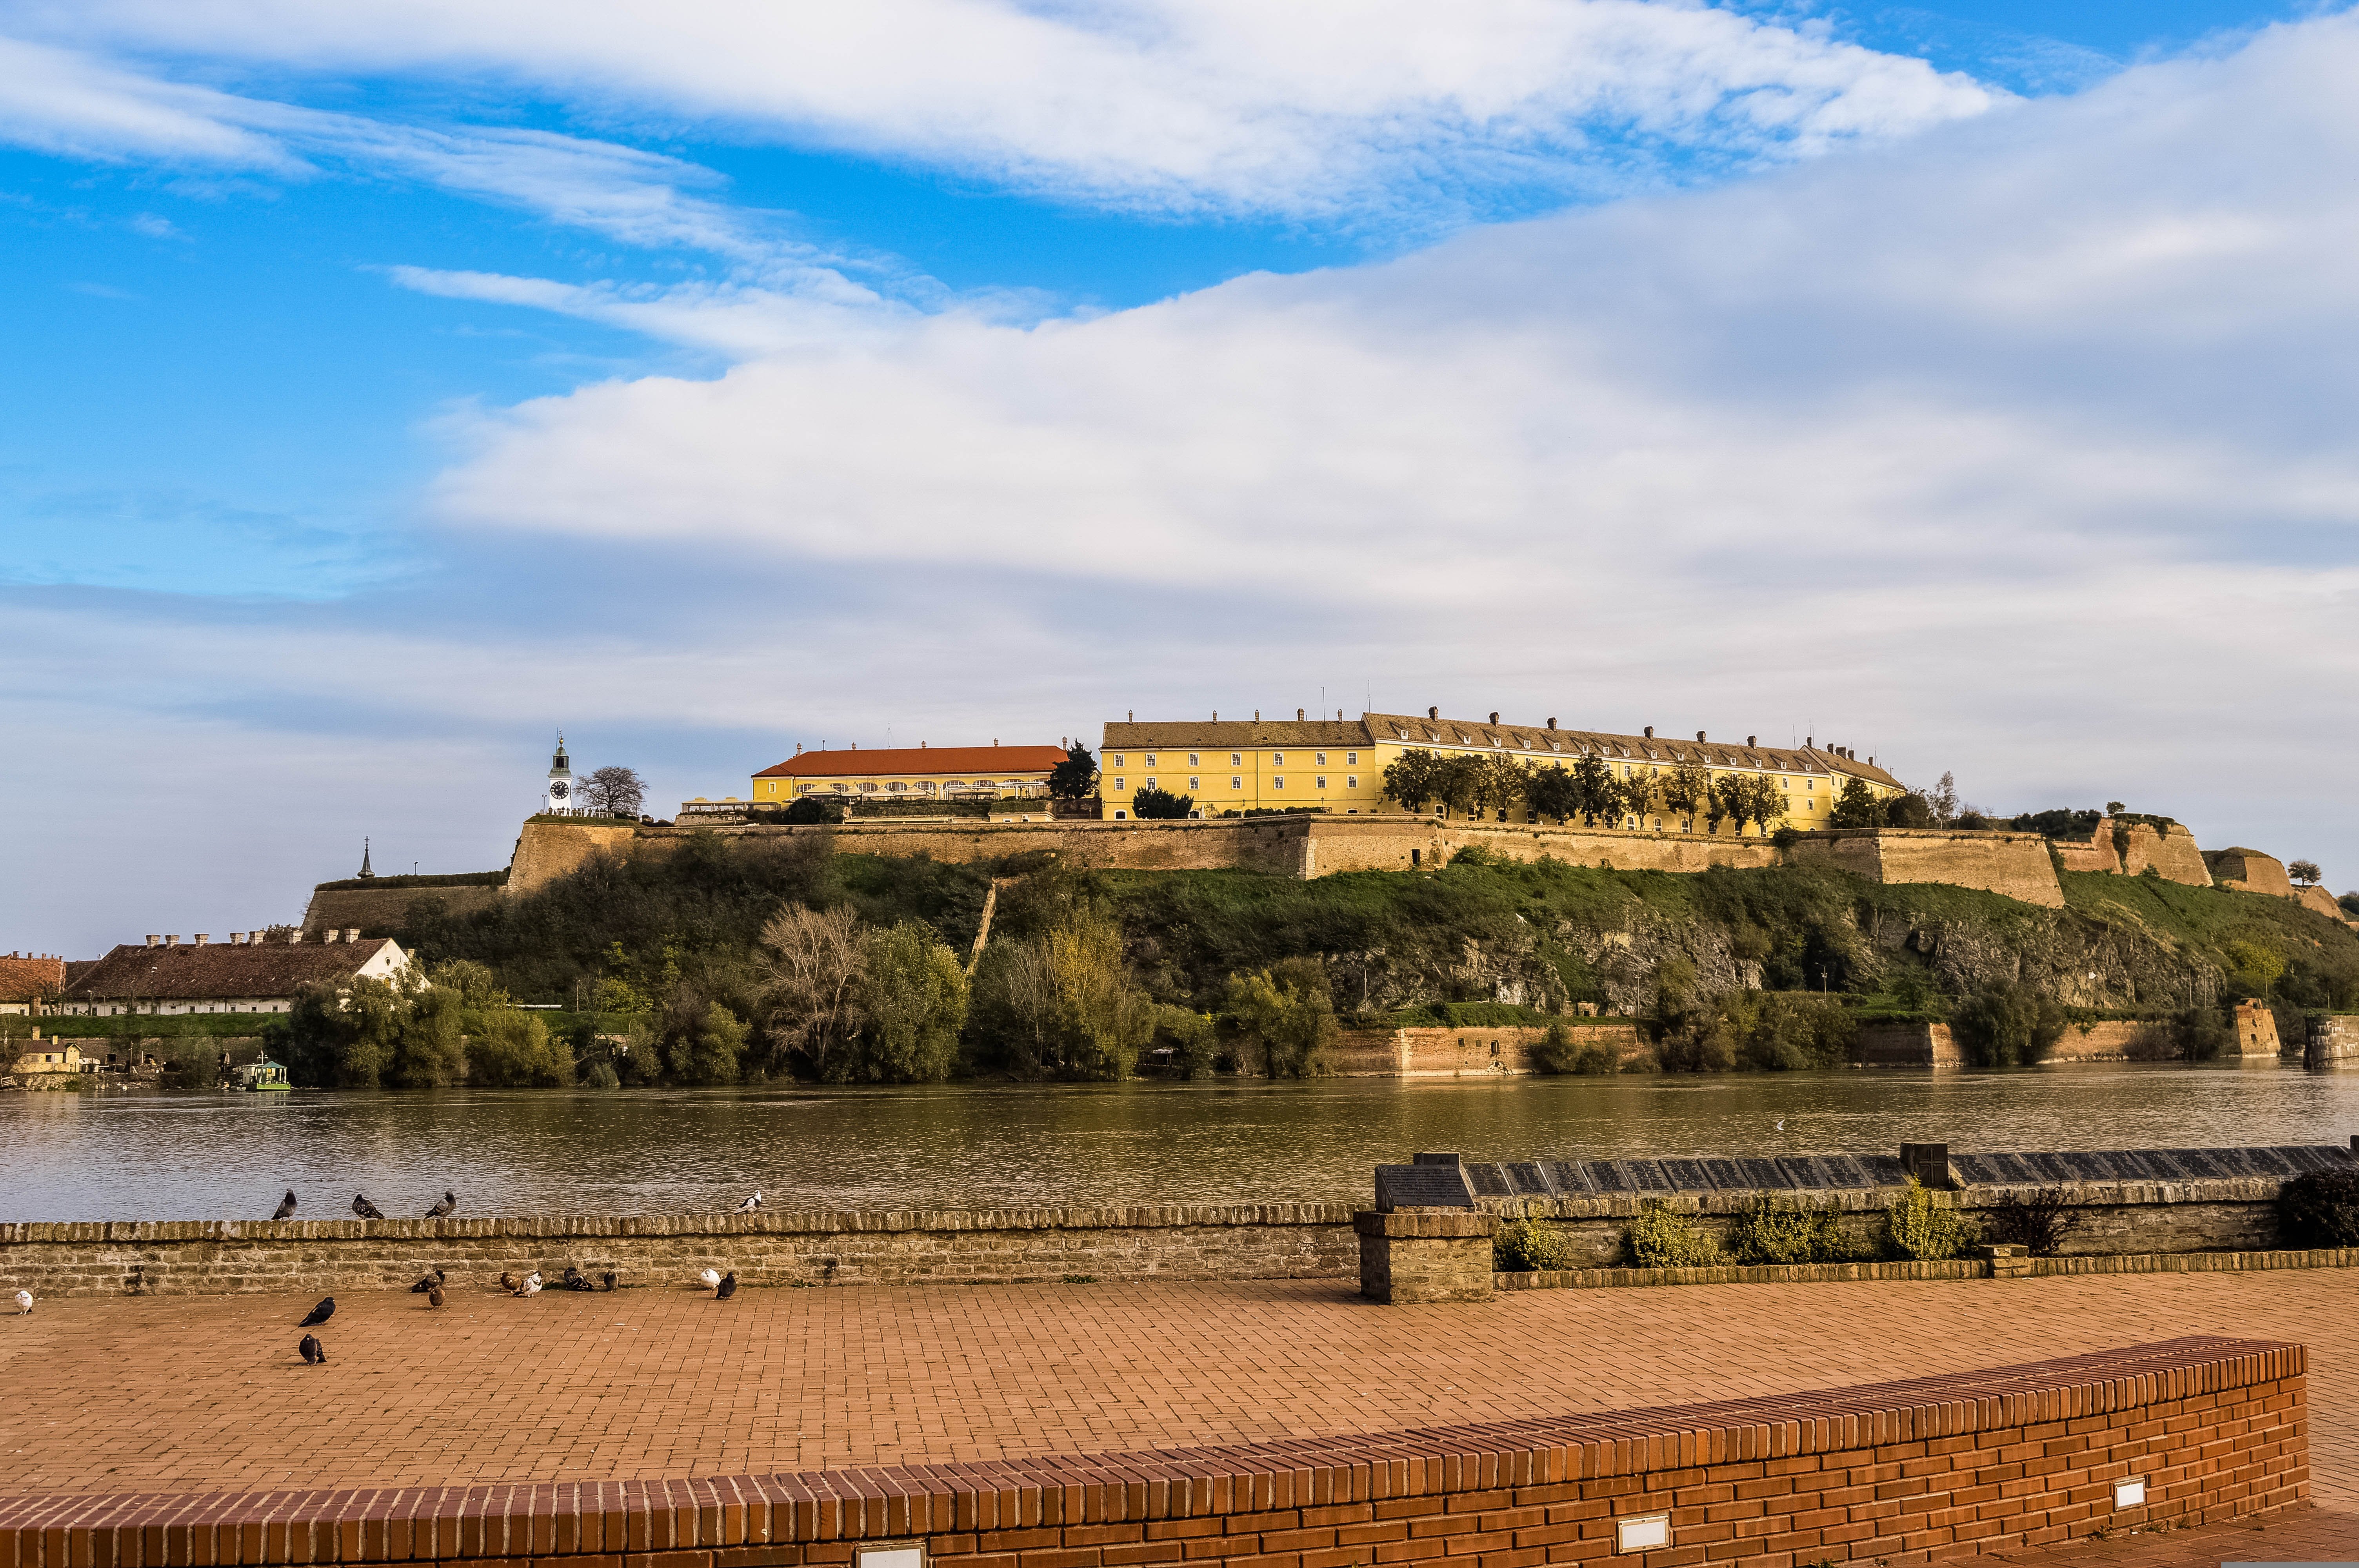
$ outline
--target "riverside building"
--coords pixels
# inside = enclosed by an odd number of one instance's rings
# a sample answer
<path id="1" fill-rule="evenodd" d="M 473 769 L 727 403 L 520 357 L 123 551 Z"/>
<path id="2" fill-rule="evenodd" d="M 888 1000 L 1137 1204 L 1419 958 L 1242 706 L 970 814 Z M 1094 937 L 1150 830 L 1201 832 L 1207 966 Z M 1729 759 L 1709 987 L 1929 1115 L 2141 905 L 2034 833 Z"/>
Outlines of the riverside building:
<path id="1" fill-rule="evenodd" d="M 1099 763 L 1105 816 L 1126 819 L 1136 793 L 1150 788 L 1194 797 L 1199 816 L 1218 816 L 1232 811 L 1315 808 L 1347 815 L 1400 811 L 1383 793 L 1383 770 L 1406 751 L 1512 757 L 1537 768 L 1595 756 L 1618 779 L 1658 777 L 1691 763 L 1714 780 L 1743 773 L 1769 777 L 1789 801 L 1785 820 L 1798 827 L 1823 827 L 1846 780 L 1857 777 L 1879 798 L 1903 793 L 1897 778 L 1841 747 L 1765 748 L 1748 735 L 1743 744 L 1657 738 L 1652 726 L 1637 736 L 1560 729 L 1553 717 L 1539 726 L 1443 718 L 1431 708 L 1425 716 L 1373 713 L 1311 721 L 1299 708 L 1292 721 L 1239 720 L 1107 722 Z M 1662 810 L 1642 818 L 1633 814 L 1611 826 L 1660 831 L 1709 832 L 1707 817 Z M 1529 810 L 1519 807 L 1501 817 L 1533 821 Z"/>

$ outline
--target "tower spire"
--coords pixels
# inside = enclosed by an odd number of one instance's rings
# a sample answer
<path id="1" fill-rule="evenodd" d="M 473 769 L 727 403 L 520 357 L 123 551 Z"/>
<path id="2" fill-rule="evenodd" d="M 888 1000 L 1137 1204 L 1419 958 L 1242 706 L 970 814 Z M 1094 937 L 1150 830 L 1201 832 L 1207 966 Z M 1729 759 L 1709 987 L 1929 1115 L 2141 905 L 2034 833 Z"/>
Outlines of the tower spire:
<path id="1" fill-rule="evenodd" d="M 363 863 L 358 874 L 362 878 L 373 878 L 375 874 L 371 867 L 369 849 L 370 840 L 364 836 L 364 848 Z"/>

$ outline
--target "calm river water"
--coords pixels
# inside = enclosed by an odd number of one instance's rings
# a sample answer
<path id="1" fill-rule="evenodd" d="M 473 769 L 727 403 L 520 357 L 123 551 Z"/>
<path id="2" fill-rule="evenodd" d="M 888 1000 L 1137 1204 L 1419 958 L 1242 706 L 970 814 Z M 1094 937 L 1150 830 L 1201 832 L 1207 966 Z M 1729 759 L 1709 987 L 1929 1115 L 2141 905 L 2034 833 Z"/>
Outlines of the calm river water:
<path id="1" fill-rule="evenodd" d="M 1474 1159 L 1886 1150 L 1911 1140 L 1991 1150 L 2345 1142 L 2359 1128 L 2359 1071 L 2315 1073 L 2273 1065 L 2208 1066 L 2078 1064 L 2009 1073 L 1897 1071 L 1719 1076 L 1026 1087 L 698 1091 L 32 1095 L 0 1096 L 0 1220 L 266 1217 L 286 1186 L 299 1192 L 301 1217 L 345 1217 L 354 1191 L 364 1191 L 391 1216 L 417 1215 L 450 1186 L 466 1215 L 701 1212 L 728 1206 L 758 1186 L 774 1207 L 997 1206 L 1368 1198 L 1374 1164 L 1425 1150 L 1457 1150 Z"/>

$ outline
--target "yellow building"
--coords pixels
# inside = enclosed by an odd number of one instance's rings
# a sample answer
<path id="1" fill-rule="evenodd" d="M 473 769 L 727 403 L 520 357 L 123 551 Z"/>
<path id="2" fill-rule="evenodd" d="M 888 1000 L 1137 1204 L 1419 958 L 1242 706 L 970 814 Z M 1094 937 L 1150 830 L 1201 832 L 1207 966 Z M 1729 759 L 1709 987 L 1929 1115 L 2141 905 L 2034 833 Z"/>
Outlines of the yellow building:
<path id="1" fill-rule="evenodd" d="M 1294 721 L 1188 721 L 1110 722 L 1104 726 L 1100 789 L 1107 817 L 1127 819 L 1135 795 L 1147 787 L 1194 797 L 1198 816 L 1212 817 L 1235 811 L 1321 807 L 1334 814 L 1398 813 L 1402 808 L 1382 793 L 1384 768 L 1407 751 L 1510 757 L 1537 768 L 1595 756 L 1615 778 L 1658 777 L 1690 763 L 1716 781 L 1742 773 L 1772 779 L 1790 803 L 1784 820 L 1797 827 L 1824 827 L 1845 780 L 1857 777 L 1879 798 L 1903 793 L 1899 780 L 1840 748 L 1779 748 L 1710 741 L 1701 732 L 1692 741 L 1560 730 L 1552 718 L 1540 727 L 1442 718 L 1430 708 L 1425 717 L 1364 713 L 1356 719 L 1309 720 L 1299 709 Z M 1708 818 L 1662 812 L 1644 819 L 1628 816 L 1613 826 L 1670 832 L 1709 832 Z M 1501 818 L 1534 820 L 1520 806 Z"/>
<path id="2" fill-rule="evenodd" d="M 799 796 L 819 795 L 832 800 L 990 799 L 1046 796 L 1049 773 L 1068 757 L 1062 747 L 1033 745 L 1001 747 L 995 741 L 989 746 L 805 752 L 752 775 L 750 801 L 755 805 L 788 805 Z"/>

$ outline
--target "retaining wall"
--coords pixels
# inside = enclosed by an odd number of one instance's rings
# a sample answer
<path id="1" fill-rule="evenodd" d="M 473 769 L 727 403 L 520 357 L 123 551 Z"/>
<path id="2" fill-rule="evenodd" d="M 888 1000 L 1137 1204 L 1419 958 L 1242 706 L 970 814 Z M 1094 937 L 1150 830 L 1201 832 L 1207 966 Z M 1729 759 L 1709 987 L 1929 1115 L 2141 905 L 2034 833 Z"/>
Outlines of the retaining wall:
<path id="1" fill-rule="evenodd" d="M 1454 1077 L 1527 1076 L 1538 1072 L 1531 1054 L 1547 1030 L 1537 1026 L 1438 1027 L 1380 1031 L 1343 1031 L 1331 1061 L 1338 1076 Z M 1646 1048 L 1634 1024 L 1626 1022 L 1566 1019 L 1576 1044 L 1598 1044 L 1611 1053 L 1617 1064 L 1643 1054 Z"/>
<path id="2" fill-rule="evenodd" d="M 1248 1445 L 661 1481 L 10 1499 L 0 1503 L 0 1568 L 224 1568 L 233 1564 L 392 1563 L 462 1558 L 602 1568 L 760 1568 L 864 1563 L 864 1543 L 917 1547 L 944 1568 L 1098 1568 L 1201 1560 L 1248 1568 L 1579 1563 L 1614 1556 L 1623 1531 L 1659 1517 L 1663 1541 L 1644 1562 L 1790 1564 L 1824 1558 L 1917 1562 L 2267 1513 L 2310 1496 L 2304 1347 L 2270 1341 L 2195 1337 L 1984 1371 L 1770 1398 L 1408 1431 L 1271 1440 Z M 2124 1506 L 2114 1484 L 2136 1476 L 2144 1499 Z"/>
<path id="3" fill-rule="evenodd" d="M 1823 861 L 1878 883 L 1940 883 L 1980 889 L 2045 907 L 2062 907 L 2065 901 L 2043 838 L 2031 833 L 1887 828 L 1829 830 L 1811 833 L 1796 843 L 1792 852 L 1797 862 Z"/>
<path id="4" fill-rule="evenodd" d="M 436 898 L 452 914 L 462 914 L 495 906 L 505 895 L 502 887 L 475 884 L 438 887 L 417 885 L 364 889 L 315 889 L 307 906 L 301 927 L 307 937 L 316 939 L 324 930 L 355 928 L 369 935 L 389 935 L 407 926 L 408 908 L 420 898 Z"/>

